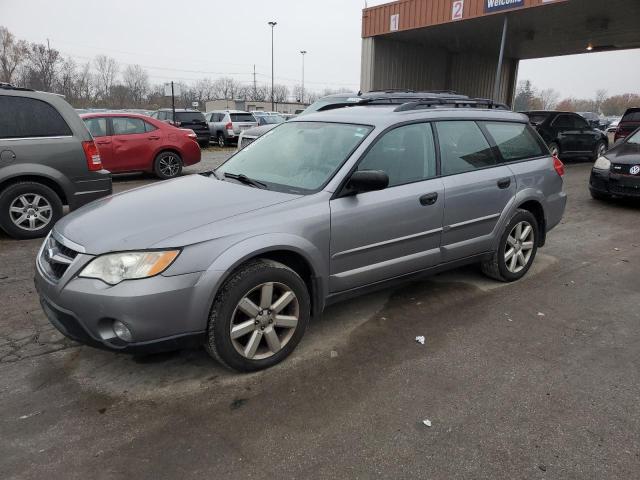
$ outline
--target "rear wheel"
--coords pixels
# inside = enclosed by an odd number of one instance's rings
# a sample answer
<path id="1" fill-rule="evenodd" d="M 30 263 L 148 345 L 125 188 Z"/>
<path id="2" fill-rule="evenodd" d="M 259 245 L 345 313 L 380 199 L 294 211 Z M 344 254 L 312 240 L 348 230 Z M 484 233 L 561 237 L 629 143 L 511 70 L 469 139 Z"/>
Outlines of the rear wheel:
<path id="1" fill-rule="evenodd" d="M 500 241 L 498 251 L 494 253 L 491 259 L 482 263 L 482 270 L 489 277 L 506 282 L 511 282 L 521 279 L 529 270 L 536 256 L 539 239 L 538 223 L 534 215 L 526 210 L 518 209 L 506 227 Z"/>
<path id="2" fill-rule="evenodd" d="M 157 176 L 162 179 L 169 179 L 177 177 L 181 174 L 183 165 L 180 156 L 174 152 L 166 151 L 168 152 L 161 152 L 156 158 L 154 165 L 154 171 Z"/>
<path id="3" fill-rule="evenodd" d="M 226 146 L 226 140 L 223 133 L 221 131 L 217 136 L 217 142 L 218 146 L 222 148 Z"/>
<path id="4" fill-rule="evenodd" d="M 11 236 L 18 239 L 26 239 L 42 237 L 49 232 L 57 220 L 61 218 L 63 213 L 62 201 L 54 191 L 47 186 L 37 182 L 19 182 L 9 186 L 0 193 L 0 227 Z"/>
<path id="5" fill-rule="evenodd" d="M 206 347 L 211 356 L 227 367 L 244 372 L 260 370 L 270 367 L 282 361 L 293 351 L 303 336 L 310 317 L 310 299 L 305 283 L 296 272 L 284 265 L 270 260 L 260 259 L 246 264 L 234 272 L 221 289 L 215 300 L 211 310 L 208 328 L 208 339 Z"/>

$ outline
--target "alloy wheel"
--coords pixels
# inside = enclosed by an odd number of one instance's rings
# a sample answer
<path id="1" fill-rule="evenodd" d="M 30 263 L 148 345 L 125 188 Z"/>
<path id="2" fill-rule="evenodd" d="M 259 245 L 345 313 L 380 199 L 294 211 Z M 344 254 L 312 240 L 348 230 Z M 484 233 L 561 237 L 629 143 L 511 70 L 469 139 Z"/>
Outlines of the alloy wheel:
<path id="1" fill-rule="evenodd" d="M 159 164 L 159 169 L 162 174 L 166 177 L 171 177 L 175 176 L 179 173 L 180 169 L 180 160 L 176 155 L 172 154 L 166 154 L 160 159 Z"/>
<path id="2" fill-rule="evenodd" d="M 532 225 L 526 221 L 522 221 L 515 225 L 507 238 L 504 259 L 508 271 L 512 273 L 518 273 L 528 266 L 534 249 L 534 231 Z"/>
<path id="3" fill-rule="evenodd" d="M 52 207 L 48 199 L 41 195 L 33 193 L 28 193 L 17 196 L 11 203 L 9 209 L 10 218 L 13 224 L 21 229 L 29 231 L 36 231 L 41 229 L 48 225 L 51 221 L 53 212 Z"/>
<path id="4" fill-rule="evenodd" d="M 230 329 L 230 335 L 232 343 L 237 352 L 245 358 L 252 360 L 260 360 L 268 358 L 279 352 L 291 339 L 296 331 L 300 314 L 300 307 L 298 299 L 292 289 L 282 283 L 274 282 L 268 282 L 257 286 L 244 295 L 237 305 L 233 313 Z"/>

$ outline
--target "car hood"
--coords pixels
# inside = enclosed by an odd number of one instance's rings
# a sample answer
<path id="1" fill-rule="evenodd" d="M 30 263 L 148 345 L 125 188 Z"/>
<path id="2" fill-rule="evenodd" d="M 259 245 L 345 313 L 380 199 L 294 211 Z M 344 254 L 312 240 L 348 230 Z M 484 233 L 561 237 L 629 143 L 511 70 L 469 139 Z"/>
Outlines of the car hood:
<path id="1" fill-rule="evenodd" d="M 604 154 L 612 163 L 625 164 L 640 164 L 640 145 L 638 144 L 624 142 L 615 146 Z"/>
<path id="2" fill-rule="evenodd" d="M 221 181 L 209 176 L 189 175 L 176 179 L 142 187 L 95 201 L 64 217 L 55 226 L 55 231 L 64 237 L 84 247 L 87 254 L 101 254 L 106 252 L 154 248 L 162 240 L 205 225 L 295 199 L 301 196 L 255 188 L 230 181 Z M 180 247 L 203 240 L 194 236 L 194 241 L 174 247 Z"/>
<path id="3" fill-rule="evenodd" d="M 244 131 L 243 134 L 244 137 L 249 136 L 254 137 L 258 137 L 266 133 L 281 124 L 269 124 L 251 128 Z"/>

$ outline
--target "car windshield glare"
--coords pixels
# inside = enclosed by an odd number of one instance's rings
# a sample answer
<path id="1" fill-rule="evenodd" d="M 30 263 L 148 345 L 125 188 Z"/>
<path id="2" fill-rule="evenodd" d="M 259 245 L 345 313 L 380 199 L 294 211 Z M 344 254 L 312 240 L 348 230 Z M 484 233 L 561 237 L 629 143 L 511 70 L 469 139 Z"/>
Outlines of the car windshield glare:
<path id="1" fill-rule="evenodd" d="M 220 167 L 216 172 L 243 175 L 266 184 L 270 189 L 303 193 L 309 193 L 319 190 L 332 176 L 354 150 L 366 137 L 373 128 L 368 126 L 348 124 L 316 122 L 289 122 L 275 128 L 237 153 Z"/>
<path id="2" fill-rule="evenodd" d="M 630 144 L 640 145 L 640 130 L 637 130 L 636 132 L 627 139 L 627 143 Z"/>

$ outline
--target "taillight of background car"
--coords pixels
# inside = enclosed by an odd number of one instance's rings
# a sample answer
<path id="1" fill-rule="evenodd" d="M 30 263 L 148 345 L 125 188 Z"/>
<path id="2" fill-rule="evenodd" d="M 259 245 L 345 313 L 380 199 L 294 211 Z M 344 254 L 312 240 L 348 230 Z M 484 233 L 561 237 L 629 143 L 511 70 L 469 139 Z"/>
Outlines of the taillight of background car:
<path id="1" fill-rule="evenodd" d="M 565 174 L 565 168 L 563 162 L 556 156 L 553 157 L 554 167 L 555 171 L 557 172 L 559 176 L 563 177 Z"/>
<path id="2" fill-rule="evenodd" d="M 188 137 L 195 141 L 197 141 L 197 137 L 196 133 L 192 130 L 183 128 L 184 129 L 181 129 L 186 135 Z"/>
<path id="3" fill-rule="evenodd" d="M 82 146 L 84 151 L 88 167 L 90 171 L 98 171 L 103 169 L 100 155 L 97 147 L 94 140 L 82 142 Z"/>
<path id="4" fill-rule="evenodd" d="M 232 122 L 230 122 L 225 125 L 225 128 L 230 136 L 232 136 L 234 135 L 233 126 Z"/>

